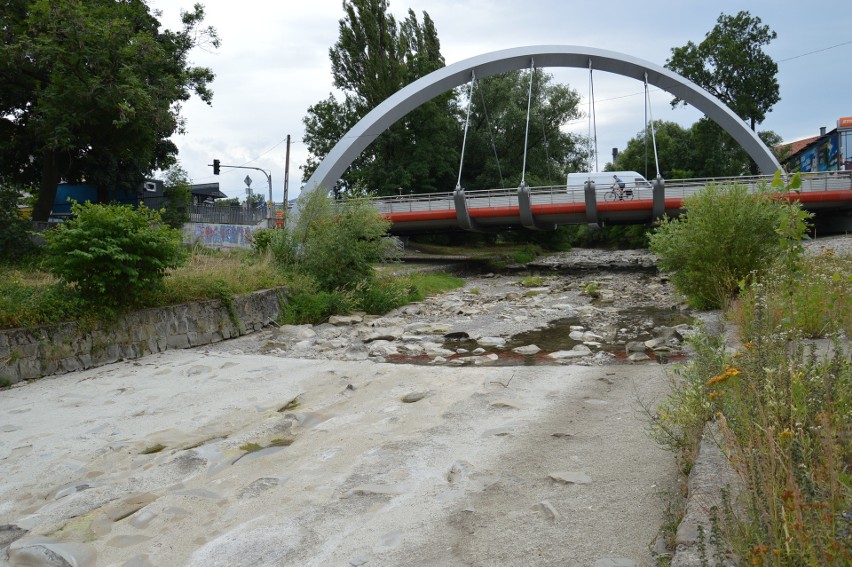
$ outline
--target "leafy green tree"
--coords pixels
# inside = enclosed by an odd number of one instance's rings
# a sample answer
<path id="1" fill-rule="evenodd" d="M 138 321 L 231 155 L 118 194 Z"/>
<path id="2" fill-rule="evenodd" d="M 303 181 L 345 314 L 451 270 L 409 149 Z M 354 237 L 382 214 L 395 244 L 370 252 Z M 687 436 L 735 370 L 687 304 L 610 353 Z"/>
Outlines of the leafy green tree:
<path id="1" fill-rule="evenodd" d="M 755 130 L 757 124 L 761 123 L 774 104 L 780 100 L 777 77 L 778 67 L 774 60 L 762 49 L 777 37 L 776 33 L 747 11 L 741 11 L 734 16 L 720 15 L 715 26 L 698 46 L 690 41 L 685 46 L 672 49 L 672 57 L 667 60 L 666 67 L 693 81 L 722 101 Z M 673 106 L 684 101 L 676 98 L 673 102 Z"/>
<path id="2" fill-rule="evenodd" d="M 22 193 L 18 188 L 0 184 L 0 260 L 14 261 L 19 260 L 34 251 L 35 247 L 29 237 L 30 223 L 21 217 L 20 210 L 18 206 L 22 199 Z"/>
<path id="3" fill-rule="evenodd" d="M 757 126 L 780 98 L 777 76 L 778 68 L 774 60 L 762 49 L 777 37 L 776 33 L 747 11 L 741 11 L 734 16 L 720 15 L 715 26 L 698 46 L 690 41 L 685 46 L 672 49 L 672 57 L 667 60 L 666 67 L 691 80 L 723 102 L 755 131 Z M 728 134 L 705 119 L 708 124 L 700 126 L 695 143 L 705 146 L 697 149 L 705 163 L 704 169 L 717 170 L 726 175 L 738 175 L 736 163 L 742 161 L 744 153 Z M 749 172 L 755 175 L 759 170 L 754 162 L 746 158 Z M 675 97 L 671 105 L 676 106 L 684 101 Z"/>
<path id="4" fill-rule="evenodd" d="M 76 203 L 72 205 L 73 217 L 55 229 L 43 233 L 47 242 L 45 262 L 52 273 L 65 283 L 73 284 L 85 299 L 112 306 L 128 305 L 139 299 L 145 292 L 160 287 L 167 270 L 181 265 L 185 258 L 181 232 L 165 224 L 157 211 L 143 206 L 135 208 L 128 205 Z"/>
<path id="5" fill-rule="evenodd" d="M 411 9 L 400 25 L 388 12 L 388 0 L 347 0 L 343 2 L 344 16 L 339 23 L 339 40 L 329 51 L 335 87 L 344 93 L 341 102 L 333 95 L 310 107 L 304 121 L 306 131 L 304 139 L 311 154 L 302 172 L 305 179 L 315 170 L 319 162 L 355 123 L 384 100 L 406 85 L 444 65 L 436 29 L 428 13 L 424 12 L 422 24 Z M 402 189 L 405 193 L 444 190 L 451 186 L 459 149 L 458 124 L 453 119 L 452 93 L 435 98 L 411 112 L 379 136 L 350 167 L 341 180 L 341 189 L 354 193 L 361 187 L 369 194 L 392 195 Z"/>
<path id="6" fill-rule="evenodd" d="M 726 132 L 713 121 L 703 117 L 687 129 L 673 122 L 654 121 L 660 171 L 662 177 L 667 180 L 673 179 L 738 176 L 750 173 L 752 161 L 743 148 Z M 637 136 L 628 141 L 626 149 L 620 153 L 616 161 L 615 170 L 631 170 L 642 172 L 648 180 L 656 176 L 651 135 L 649 131 L 638 132 Z M 780 137 L 772 131 L 762 131 L 757 133 L 769 148 L 780 143 Z"/>
<path id="7" fill-rule="evenodd" d="M 776 188 L 751 194 L 746 186 L 734 184 L 729 186 L 709 185 L 698 194 L 688 197 L 685 202 L 686 215 L 673 219 L 665 218 L 650 239 L 650 249 L 659 257 L 658 264 L 661 269 L 671 273 L 672 283 L 695 306 L 701 308 L 719 308 L 725 306 L 736 293 L 740 283 L 754 271 L 765 270 L 785 249 L 785 240 L 778 237 L 779 228 L 791 224 L 791 218 L 799 207 L 776 202 L 771 197 Z"/>
<path id="8" fill-rule="evenodd" d="M 191 195 L 191 186 L 187 172 L 177 163 L 166 171 L 164 182 L 164 207 L 161 211 L 162 220 L 174 228 L 181 228 L 189 219 L 189 207 Z"/>
<path id="9" fill-rule="evenodd" d="M 182 28 L 178 31 L 160 30 L 160 23 L 143 0 L 8 0 L 0 11 L 0 85 L 0 176 L 39 190 L 33 213 L 34 220 L 47 221 L 59 180 L 84 181 L 98 188 L 102 201 L 110 188 L 133 188 L 155 169 L 165 169 L 174 163 L 177 148 L 169 139 L 174 132 L 182 132 L 185 125 L 180 113 L 180 103 L 189 99 L 193 93 L 209 104 L 213 95 L 207 86 L 214 76 L 210 69 L 190 65 L 187 54 L 197 45 L 206 44 L 217 48 L 219 40 L 213 27 L 203 27 L 204 11 L 200 3 L 182 14 Z"/>
<path id="10" fill-rule="evenodd" d="M 523 153 L 529 95 L 530 77 L 528 72 L 515 71 L 489 77 L 477 81 L 472 93 L 471 115 L 462 173 L 462 186 L 466 189 L 481 189 L 518 186 L 521 180 L 524 158 Z M 566 123 L 581 117 L 579 93 L 567 86 L 552 83 L 552 75 L 536 69 L 533 84 L 525 180 L 527 185 L 534 186 L 563 184 L 567 172 L 581 170 L 588 159 L 589 149 L 586 139 L 561 130 Z"/>
<path id="11" fill-rule="evenodd" d="M 678 179 L 695 177 L 694 154 L 691 131 L 674 122 L 658 120 L 653 124 L 656 141 L 660 173 L 664 179 Z M 614 170 L 628 170 L 643 173 L 646 179 L 652 179 L 656 177 L 656 170 L 654 159 L 653 141 L 650 129 L 638 132 L 635 137 L 628 141 L 626 148 L 617 157 Z"/>

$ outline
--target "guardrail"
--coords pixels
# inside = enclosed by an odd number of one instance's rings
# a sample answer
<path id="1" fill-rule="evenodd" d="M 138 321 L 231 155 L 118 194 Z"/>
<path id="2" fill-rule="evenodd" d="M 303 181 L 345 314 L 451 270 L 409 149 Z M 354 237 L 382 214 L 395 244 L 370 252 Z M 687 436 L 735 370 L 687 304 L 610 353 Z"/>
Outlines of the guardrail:
<path id="1" fill-rule="evenodd" d="M 371 199 L 379 211 L 385 214 L 445 210 L 454 210 L 453 192 L 394 197 L 378 197 Z M 666 198 L 684 198 L 696 193 L 710 183 L 725 185 L 735 183 L 748 186 L 750 191 L 754 191 L 761 185 L 769 185 L 775 175 L 759 175 L 716 178 L 698 178 L 666 181 L 665 192 Z M 843 190 L 852 190 L 852 171 L 832 172 L 801 173 L 801 192 L 809 192 Z M 518 206 L 517 188 L 502 189 L 493 189 L 465 191 L 469 208 L 489 208 L 509 206 Z M 585 202 L 585 191 L 580 187 L 559 186 L 530 187 L 533 204 L 550 204 L 581 203 Z M 633 200 L 652 199 L 652 186 L 643 184 L 627 183 L 634 193 Z M 600 196 L 610 190 L 609 186 L 596 187 L 596 193 Z"/>

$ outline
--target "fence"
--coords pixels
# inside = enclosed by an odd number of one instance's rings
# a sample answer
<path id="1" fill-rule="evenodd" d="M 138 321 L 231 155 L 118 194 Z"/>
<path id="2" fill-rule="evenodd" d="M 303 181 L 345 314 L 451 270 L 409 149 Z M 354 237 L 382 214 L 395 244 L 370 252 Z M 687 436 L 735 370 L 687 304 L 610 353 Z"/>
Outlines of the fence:
<path id="1" fill-rule="evenodd" d="M 244 206 L 220 206 L 204 204 L 191 205 L 189 211 L 189 222 L 211 224 L 240 225 L 256 225 L 267 219 L 268 209 L 264 206 L 260 208 L 247 208 Z"/>

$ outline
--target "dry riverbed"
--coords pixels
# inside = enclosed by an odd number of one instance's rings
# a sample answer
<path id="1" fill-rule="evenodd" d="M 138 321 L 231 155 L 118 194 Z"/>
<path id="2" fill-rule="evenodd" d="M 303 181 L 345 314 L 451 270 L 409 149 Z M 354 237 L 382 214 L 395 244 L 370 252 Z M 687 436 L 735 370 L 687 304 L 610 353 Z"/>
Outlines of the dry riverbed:
<path id="1" fill-rule="evenodd" d="M 166 353 L 21 385 L 0 393 L 0 560 L 12 565 L 221 566 L 571 565 L 601 567 L 651 566 L 654 541 L 664 517 L 667 493 L 677 490 L 674 460 L 647 436 L 643 410 L 667 393 L 669 366 L 657 363 L 682 355 L 682 338 L 692 330 L 665 280 L 653 272 L 621 271 L 610 273 L 547 274 L 540 282 L 509 276 L 470 278 L 464 288 L 378 318 L 356 317 L 318 326 L 277 328 L 208 347 Z M 665 324 L 657 315 L 678 315 Z M 561 319 L 567 327 L 548 326 Z"/>

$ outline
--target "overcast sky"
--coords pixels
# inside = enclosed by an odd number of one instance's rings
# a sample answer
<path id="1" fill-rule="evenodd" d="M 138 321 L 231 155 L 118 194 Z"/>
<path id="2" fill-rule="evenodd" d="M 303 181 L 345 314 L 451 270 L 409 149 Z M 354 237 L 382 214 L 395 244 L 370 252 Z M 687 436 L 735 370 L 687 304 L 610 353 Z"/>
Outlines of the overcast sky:
<path id="1" fill-rule="evenodd" d="M 818 4 L 772 0 L 702 2 L 694 0 L 607 0 L 596 2 L 560 0 L 391 0 L 390 9 L 399 22 L 411 7 L 422 23 L 422 12 L 427 11 L 435 23 L 447 65 L 484 53 L 520 46 L 557 44 L 594 47 L 628 54 L 662 66 L 674 47 L 703 40 L 721 13 L 732 15 L 744 9 L 760 19 L 779 35 L 765 51 L 779 64 L 780 100 L 758 129 L 776 131 L 786 142 L 817 134 L 821 125 L 833 130 L 839 117 L 852 115 L 852 1 Z M 343 17 L 342 0 L 283 1 L 255 0 L 203 0 L 207 24 L 216 27 L 223 44 L 214 53 L 196 49 L 192 55 L 192 64 L 210 66 L 216 75 L 212 107 L 194 99 L 184 105 L 188 133 L 174 136 L 181 164 L 195 183 L 220 182 L 220 189 L 231 197 L 244 197 L 246 173 L 253 179 L 252 188 L 266 193 L 266 179 L 261 172 L 225 169 L 215 177 L 209 164 L 217 157 L 223 164 L 253 166 L 272 172 L 274 201 L 282 200 L 286 135 L 291 135 L 290 197 L 298 193 L 307 151 L 302 141 L 303 119 L 309 106 L 327 97 L 333 90 L 328 50 L 338 39 L 338 22 Z M 623 150 L 628 140 L 644 128 L 643 84 L 633 80 L 601 72 L 594 75 L 597 132 L 600 169 L 610 160 L 613 146 Z M 701 116 L 694 108 L 670 108 L 671 95 L 654 89 L 651 94 L 652 116 L 689 126 Z M 548 69 L 558 82 L 567 83 L 582 94 L 584 112 L 588 109 L 588 70 Z M 163 27 L 178 29 L 180 8 L 190 8 L 192 0 L 148 0 L 152 9 L 161 10 Z M 590 132 L 587 118 L 568 127 L 582 135 Z"/>

